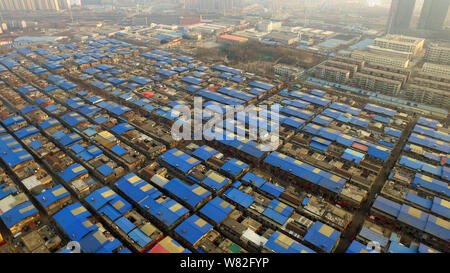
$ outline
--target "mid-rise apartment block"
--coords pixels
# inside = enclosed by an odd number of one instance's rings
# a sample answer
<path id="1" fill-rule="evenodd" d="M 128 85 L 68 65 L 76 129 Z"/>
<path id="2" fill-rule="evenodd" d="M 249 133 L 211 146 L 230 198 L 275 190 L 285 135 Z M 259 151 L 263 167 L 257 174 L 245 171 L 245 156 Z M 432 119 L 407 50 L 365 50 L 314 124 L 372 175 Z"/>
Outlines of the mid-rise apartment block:
<path id="1" fill-rule="evenodd" d="M 322 64 L 315 67 L 315 75 L 320 78 L 331 82 L 342 83 L 347 83 L 350 79 L 350 71 L 344 69 L 326 65 L 327 64 Z"/>
<path id="2" fill-rule="evenodd" d="M 410 100 L 416 101 L 416 102 L 428 104 L 447 109 L 450 107 L 450 99 L 449 92 L 443 90 L 432 88 L 422 86 L 414 84 L 408 84 L 405 90 L 405 96 Z"/>
<path id="3" fill-rule="evenodd" d="M 441 75 L 450 76 L 450 67 L 449 65 L 445 65 L 430 63 L 425 63 L 422 68 L 422 71 Z"/>
<path id="4" fill-rule="evenodd" d="M 344 63 L 353 64 L 358 66 L 358 69 L 360 69 L 366 65 L 366 62 L 363 60 L 358 60 L 350 57 L 342 56 L 338 56 L 334 58 L 335 61 L 339 61 Z"/>
<path id="5" fill-rule="evenodd" d="M 439 82 L 444 83 L 450 84 L 450 76 L 441 75 L 425 72 L 421 71 L 417 71 L 415 74 L 415 78 L 419 78 L 426 79 Z"/>
<path id="6" fill-rule="evenodd" d="M 276 75 L 278 75 L 284 77 L 284 78 L 289 80 L 293 80 L 297 79 L 303 74 L 304 70 L 297 68 L 297 67 L 280 64 L 278 64 L 273 67 L 273 70 Z"/>
<path id="7" fill-rule="evenodd" d="M 427 50 L 426 51 L 425 55 L 425 59 L 430 62 L 449 65 L 450 63 L 450 44 L 445 45 L 439 44 L 431 44 Z"/>
<path id="8" fill-rule="evenodd" d="M 374 41 L 374 45 L 383 48 L 397 51 L 408 52 L 412 54 L 412 56 L 417 56 L 423 49 L 424 44 L 425 40 L 422 38 L 411 37 L 407 36 L 389 34 L 384 37 L 376 38 Z"/>
<path id="9" fill-rule="evenodd" d="M 372 62 L 380 64 L 393 66 L 397 67 L 404 68 L 408 67 L 409 62 L 410 61 L 403 58 L 397 58 L 373 53 L 366 51 L 356 50 L 351 53 L 351 57 L 357 60 L 363 60 L 367 62 Z"/>
<path id="10" fill-rule="evenodd" d="M 402 86 L 402 82 L 400 81 L 385 78 L 373 75 L 357 72 L 354 76 L 352 80 L 352 84 L 362 89 L 369 90 L 390 96 L 394 96 L 398 94 Z"/>
<path id="11" fill-rule="evenodd" d="M 450 95 L 450 82 L 432 80 L 430 79 L 419 77 L 415 77 L 411 79 L 410 83 L 412 83 L 421 86 L 431 88 L 448 91 Z M 450 78 L 450 77 L 448 78 L 449 80 Z"/>
<path id="12" fill-rule="evenodd" d="M 411 76 L 411 70 L 406 68 L 402 68 L 394 66 L 386 65 L 375 63 L 367 63 L 365 66 L 365 67 L 377 69 L 389 72 L 391 72 L 404 75 L 408 78 Z"/>
<path id="13" fill-rule="evenodd" d="M 402 85 L 406 84 L 407 80 L 408 80 L 408 76 L 403 74 L 392 72 L 385 70 L 376 68 L 372 68 L 367 66 L 367 67 L 362 68 L 360 72 L 366 74 L 392 80 L 399 81 L 403 84 Z"/>
<path id="14" fill-rule="evenodd" d="M 412 52 L 408 52 L 384 48 L 378 46 L 370 45 L 366 47 L 369 52 L 381 55 L 390 56 L 390 57 L 399 58 L 407 60 L 411 60 L 412 56 Z"/>
<path id="15" fill-rule="evenodd" d="M 350 72 L 350 77 L 353 77 L 353 74 L 357 72 L 359 67 L 357 66 L 359 65 L 344 62 L 333 60 L 329 60 L 324 63 L 328 66 L 330 66 L 347 70 Z"/>

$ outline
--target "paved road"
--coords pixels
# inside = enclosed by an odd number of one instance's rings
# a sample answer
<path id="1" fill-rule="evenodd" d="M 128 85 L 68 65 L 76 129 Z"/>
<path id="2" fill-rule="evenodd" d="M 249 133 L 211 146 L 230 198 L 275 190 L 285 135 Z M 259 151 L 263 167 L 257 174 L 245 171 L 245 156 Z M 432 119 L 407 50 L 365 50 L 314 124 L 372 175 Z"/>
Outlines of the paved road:
<path id="1" fill-rule="evenodd" d="M 400 156 L 409 137 L 413 128 L 417 121 L 417 117 L 415 117 L 413 121 L 409 122 L 407 126 L 403 132 L 397 144 L 391 153 L 389 157 L 385 163 L 368 194 L 368 198 L 363 202 L 359 210 L 355 214 L 351 224 L 348 227 L 341 235 L 341 239 L 335 251 L 337 253 L 344 253 L 349 246 L 353 238 L 355 238 L 362 227 L 365 219 L 369 212 L 376 197 L 381 191 L 390 173 L 396 162 Z"/>

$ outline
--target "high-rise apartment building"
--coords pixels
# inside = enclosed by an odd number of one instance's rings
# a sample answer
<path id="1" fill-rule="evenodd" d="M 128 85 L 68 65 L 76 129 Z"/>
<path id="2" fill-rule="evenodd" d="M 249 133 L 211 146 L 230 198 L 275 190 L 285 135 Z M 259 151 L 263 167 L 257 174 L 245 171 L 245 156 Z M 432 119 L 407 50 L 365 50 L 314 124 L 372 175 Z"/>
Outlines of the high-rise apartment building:
<path id="1" fill-rule="evenodd" d="M 419 29 L 429 30 L 433 30 L 437 31 L 442 30 L 445 22 L 450 5 L 450 0 L 425 0 L 421 12 L 418 25 Z"/>
<path id="2" fill-rule="evenodd" d="M 196 8 L 203 12 L 211 12 L 227 14 L 231 12 L 235 9 L 241 6 L 241 0 L 196 0 L 196 2 L 191 2 L 187 1 L 185 5 L 188 8 Z"/>
<path id="3" fill-rule="evenodd" d="M 70 3 L 66 0 L 0 0 L 0 11 L 20 11 L 43 10 L 53 10 L 58 11 L 58 10 L 70 8 Z"/>
<path id="4" fill-rule="evenodd" d="M 81 4 L 82 6 L 93 5 L 100 5 L 102 3 L 101 0 L 81 0 Z"/>
<path id="5" fill-rule="evenodd" d="M 400 30 L 404 30 L 410 28 L 411 19 L 415 6 L 416 0 L 392 0 L 390 11 L 387 24 L 387 33 L 394 33 Z"/>

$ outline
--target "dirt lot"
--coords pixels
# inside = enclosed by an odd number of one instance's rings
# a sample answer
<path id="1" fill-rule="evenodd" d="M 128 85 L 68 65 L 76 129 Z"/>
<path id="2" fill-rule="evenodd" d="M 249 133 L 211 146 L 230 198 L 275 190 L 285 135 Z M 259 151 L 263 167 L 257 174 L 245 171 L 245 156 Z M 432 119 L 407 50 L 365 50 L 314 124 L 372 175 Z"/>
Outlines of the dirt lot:
<path id="1" fill-rule="evenodd" d="M 228 61 L 230 65 L 246 64 L 258 62 L 263 63 L 271 63 L 272 65 L 276 62 L 308 69 L 316 65 L 322 61 L 321 57 L 316 56 L 309 52 L 303 50 L 281 46 L 277 46 L 267 45 L 256 42 L 247 42 L 247 43 L 225 47 L 220 48 L 200 49 L 197 52 L 197 57 L 201 59 L 214 57 L 214 59 L 222 59 Z"/>

